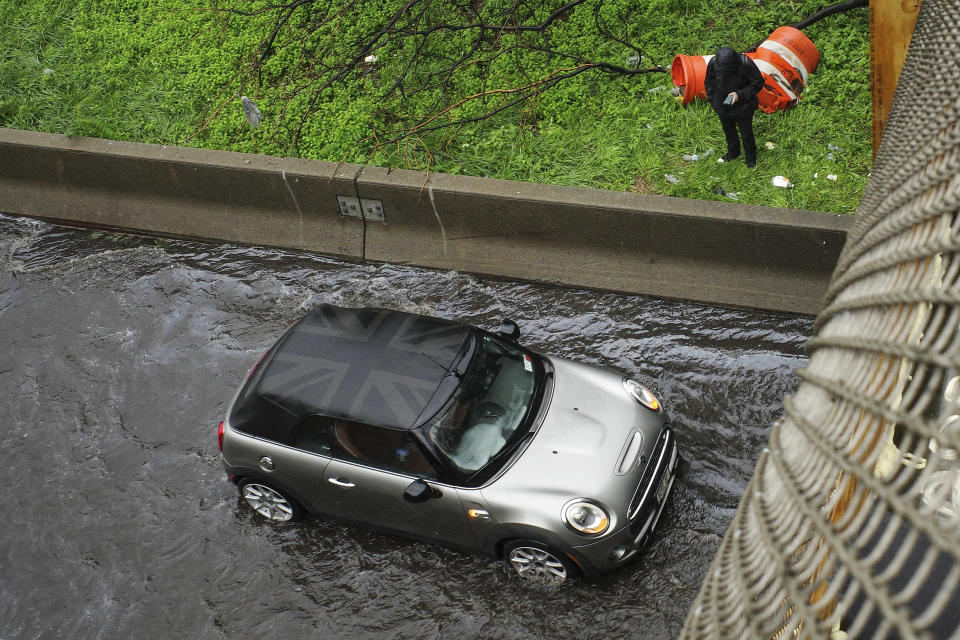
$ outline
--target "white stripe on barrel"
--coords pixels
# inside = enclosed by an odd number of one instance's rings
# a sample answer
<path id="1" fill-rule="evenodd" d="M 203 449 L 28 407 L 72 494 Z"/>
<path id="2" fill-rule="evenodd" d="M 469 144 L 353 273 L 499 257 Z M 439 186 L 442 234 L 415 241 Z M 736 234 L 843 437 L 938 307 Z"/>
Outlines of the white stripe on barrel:
<path id="1" fill-rule="evenodd" d="M 767 50 L 781 57 L 795 69 L 801 77 L 805 87 L 807 85 L 809 73 L 801 59 L 790 49 L 777 41 L 771 40 L 765 40 L 759 47 Z"/>
<path id="2" fill-rule="evenodd" d="M 755 58 L 754 62 L 762 73 L 766 74 L 775 80 L 780 87 L 784 92 L 792 101 L 796 101 L 798 96 L 783 76 L 781 71 L 769 62 Z"/>

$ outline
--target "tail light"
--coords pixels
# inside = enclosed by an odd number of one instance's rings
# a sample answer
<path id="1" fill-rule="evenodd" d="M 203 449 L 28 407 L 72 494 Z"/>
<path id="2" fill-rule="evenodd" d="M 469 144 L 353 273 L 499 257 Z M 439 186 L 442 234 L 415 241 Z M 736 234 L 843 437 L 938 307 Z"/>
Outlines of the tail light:
<path id="1" fill-rule="evenodd" d="M 222 453 L 223 445 L 223 439 L 224 435 L 225 425 L 223 421 L 220 421 L 217 434 L 218 438 L 218 448 Z"/>

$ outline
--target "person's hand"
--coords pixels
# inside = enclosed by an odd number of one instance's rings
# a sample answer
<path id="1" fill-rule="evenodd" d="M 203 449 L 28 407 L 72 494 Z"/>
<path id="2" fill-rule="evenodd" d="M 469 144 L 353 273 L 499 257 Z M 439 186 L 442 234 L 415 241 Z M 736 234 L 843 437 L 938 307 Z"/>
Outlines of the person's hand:
<path id="1" fill-rule="evenodd" d="M 728 98 L 730 98 L 730 103 L 731 105 L 736 103 L 738 99 L 736 92 L 731 92 L 728 94 Z"/>

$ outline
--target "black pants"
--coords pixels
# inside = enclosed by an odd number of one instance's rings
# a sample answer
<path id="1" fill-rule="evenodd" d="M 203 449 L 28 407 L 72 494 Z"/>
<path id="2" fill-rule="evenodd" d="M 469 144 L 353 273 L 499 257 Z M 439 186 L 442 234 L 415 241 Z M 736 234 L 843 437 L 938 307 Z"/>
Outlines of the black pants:
<path id="1" fill-rule="evenodd" d="M 743 142 L 746 161 L 755 161 L 757 154 L 756 145 L 752 128 L 752 122 L 754 114 L 752 110 L 748 115 L 736 120 L 720 116 L 719 115 L 726 141 L 727 149 L 727 153 L 732 156 L 737 156 L 740 152 L 740 143 L 737 133 L 738 128 Z"/>

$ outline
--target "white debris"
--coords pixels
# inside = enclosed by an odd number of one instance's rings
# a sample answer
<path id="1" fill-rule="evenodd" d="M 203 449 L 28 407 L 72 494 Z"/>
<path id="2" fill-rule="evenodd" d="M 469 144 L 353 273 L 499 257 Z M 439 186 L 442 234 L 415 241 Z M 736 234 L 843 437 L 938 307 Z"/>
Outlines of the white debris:
<path id="1" fill-rule="evenodd" d="M 834 158 L 834 154 L 831 152 L 827 154 L 827 159 L 829 160 L 833 160 Z"/>
<path id="2" fill-rule="evenodd" d="M 370 55 L 369 55 L 364 58 L 364 62 L 370 64 L 376 63 L 378 61 L 378 57 L 376 55 L 372 54 Z"/>
<path id="3" fill-rule="evenodd" d="M 638 55 L 632 55 L 627 58 L 626 63 L 626 67 L 634 69 L 638 68 L 641 60 L 641 57 Z"/>
<path id="4" fill-rule="evenodd" d="M 816 179 L 819 177 L 819 173 L 817 172 L 815 172 L 813 176 L 815 180 Z"/>
<path id="5" fill-rule="evenodd" d="M 828 144 L 827 146 L 828 150 L 833 151 L 838 151 L 842 150 L 842 148 L 838 146 L 832 144 Z"/>
<path id="6" fill-rule="evenodd" d="M 45 68 L 43 71 L 43 73 L 47 75 L 55 73 L 54 72 L 54 70 L 50 68 Z"/>
<path id="7" fill-rule="evenodd" d="M 684 154 L 686 155 L 682 155 L 682 159 L 686 161 L 696 161 L 701 157 L 697 154 Z"/>
<path id="8" fill-rule="evenodd" d="M 838 178 L 839 177 L 835 174 L 830 174 L 825 177 L 829 180 L 834 181 L 836 181 Z"/>
<path id="9" fill-rule="evenodd" d="M 771 141 L 767 141 L 766 140 L 765 145 L 766 148 L 771 150 L 776 148 L 776 144 Z"/>
<path id="10" fill-rule="evenodd" d="M 681 97 L 682 90 L 681 87 L 674 87 L 671 91 L 671 95 L 678 98 Z"/>
<path id="11" fill-rule="evenodd" d="M 734 200 L 738 200 L 739 198 L 738 194 L 735 192 L 729 192 L 725 194 L 729 199 Z"/>
<path id="12" fill-rule="evenodd" d="M 647 93 L 656 93 L 665 90 L 667 87 L 663 85 L 660 85 L 647 90 Z"/>
<path id="13" fill-rule="evenodd" d="M 664 177 L 667 182 L 671 184 L 675 184 L 681 181 L 677 178 L 675 175 L 669 174 L 665 174 Z"/>
<path id="14" fill-rule="evenodd" d="M 255 129 L 259 126 L 262 120 L 262 115 L 255 103 L 246 96 L 241 96 L 240 98 L 246 120 L 251 127 Z"/>
<path id="15" fill-rule="evenodd" d="M 793 187 L 793 183 L 789 181 L 786 177 L 780 175 L 776 175 L 771 180 L 771 184 L 776 187 L 782 188 L 786 188 Z"/>

